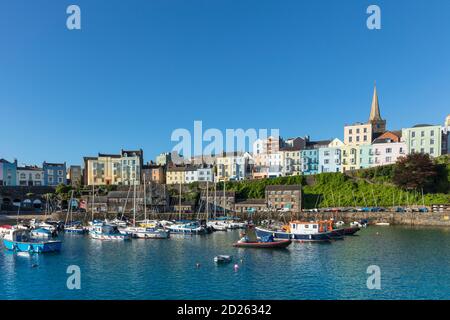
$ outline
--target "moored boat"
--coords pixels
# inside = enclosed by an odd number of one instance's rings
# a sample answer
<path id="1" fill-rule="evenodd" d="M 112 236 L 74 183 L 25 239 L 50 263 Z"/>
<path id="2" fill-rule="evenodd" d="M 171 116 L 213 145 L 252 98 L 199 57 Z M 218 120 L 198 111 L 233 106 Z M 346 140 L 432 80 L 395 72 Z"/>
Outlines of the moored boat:
<path id="1" fill-rule="evenodd" d="M 328 229 L 327 222 L 322 221 L 314 222 L 290 221 L 289 225 L 285 226 L 280 229 L 271 230 L 270 228 L 266 228 L 256 227 L 256 233 L 258 237 L 263 237 L 271 235 L 273 236 L 275 240 L 289 240 L 303 242 L 321 242 L 330 241 L 333 235 Z"/>
<path id="2" fill-rule="evenodd" d="M 4 236 L 3 242 L 5 247 L 9 250 L 17 252 L 41 253 L 52 252 L 56 252 L 61 250 L 62 242 L 58 240 L 46 240 L 34 239 L 31 235 L 29 230 L 22 229 L 18 229 L 12 228 L 9 233 Z"/>
<path id="3" fill-rule="evenodd" d="M 55 234 L 47 229 L 41 228 L 36 228 L 38 229 L 31 230 L 30 234 L 32 238 L 43 239 L 48 239 L 52 237 Z"/>
<path id="4" fill-rule="evenodd" d="M 219 255 L 214 257 L 214 262 L 218 264 L 222 264 L 231 262 L 232 260 L 232 256 L 228 255 Z"/>
<path id="5" fill-rule="evenodd" d="M 172 233 L 193 234 L 205 234 L 209 232 L 207 226 L 204 224 L 198 221 L 192 221 L 190 222 L 173 224 L 167 227 L 170 232 Z"/>
<path id="6" fill-rule="evenodd" d="M 119 231 L 117 226 L 104 223 L 100 224 L 94 224 L 92 229 L 90 232 L 90 237 L 94 239 L 105 240 L 127 240 L 131 239 L 131 235 L 122 233 Z"/>
<path id="7" fill-rule="evenodd" d="M 293 242 L 290 240 L 275 240 L 271 242 L 266 242 L 258 241 L 254 242 L 242 241 L 241 240 L 233 244 L 234 247 L 245 248 L 285 248 L 291 244 Z"/>

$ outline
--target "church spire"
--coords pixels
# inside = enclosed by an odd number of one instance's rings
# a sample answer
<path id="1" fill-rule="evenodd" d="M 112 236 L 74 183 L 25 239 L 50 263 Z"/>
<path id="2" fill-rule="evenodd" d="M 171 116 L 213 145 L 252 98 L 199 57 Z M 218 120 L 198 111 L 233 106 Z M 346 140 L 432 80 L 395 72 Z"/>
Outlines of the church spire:
<path id="1" fill-rule="evenodd" d="M 376 84 L 375 82 L 373 96 L 370 114 L 369 121 L 369 122 L 378 121 L 382 120 L 380 113 L 378 98 Z"/>

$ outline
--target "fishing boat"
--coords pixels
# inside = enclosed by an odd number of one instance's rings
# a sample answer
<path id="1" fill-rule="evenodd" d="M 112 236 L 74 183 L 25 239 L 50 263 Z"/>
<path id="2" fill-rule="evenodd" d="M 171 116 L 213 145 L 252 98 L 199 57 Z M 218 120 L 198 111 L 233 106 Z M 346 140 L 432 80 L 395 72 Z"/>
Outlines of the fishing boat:
<path id="1" fill-rule="evenodd" d="M 229 263 L 232 261 L 232 256 L 228 255 L 219 255 L 214 257 L 214 262 L 218 264 L 222 264 Z"/>
<path id="2" fill-rule="evenodd" d="M 119 231 L 117 226 L 104 223 L 100 223 L 102 224 L 93 224 L 93 227 L 89 234 L 91 238 L 95 239 L 104 240 L 127 240 L 131 239 L 131 235 L 122 233 Z"/>
<path id="3" fill-rule="evenodd" d="M 255 228 L 257 236 L 260 237 L 271 235 L 273 236 L 275 240 L 286 240 L 290 239 L 294 241 L 307 242 L 319 242 L 330 241 L 333 235 L 328 229 L 327 222 L 322 221 L 314 222 L 290 221 L 289 225 L 284 226 L 280 229 L 271 230 L 270 228 L 265 228 L 257 227 Z"/>
<path id="4" fill-rule="evenodd" d="M 5 247 L 9 250 L 17 252 L 41 253 L 52 252 L 57 252 L 61 250 L 62 242 L 58 240 L 48 240 L 34 239 L 31 235 L 29 230 L 22 229 L 18 229 L 12 228 L 9 233 L 4 236 L 3 241 Z"/>

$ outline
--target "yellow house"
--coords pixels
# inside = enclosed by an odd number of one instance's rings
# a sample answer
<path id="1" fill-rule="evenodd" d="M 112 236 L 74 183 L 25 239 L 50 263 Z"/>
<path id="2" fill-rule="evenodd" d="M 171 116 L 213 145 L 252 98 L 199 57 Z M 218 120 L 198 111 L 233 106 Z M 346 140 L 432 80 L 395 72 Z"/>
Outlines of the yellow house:
<path id="1" fill-rule="evenodd" d="M 182 167 L 169 167 L 166 172 L 166 184 L 184 184 L 185 182 L 185 175 L 186 169 L 183 165 Z"/>
<path id="2" fill-rule="evenodd" d="M 359 168 L 359 156 L 360 150 L 359 152 L 360 147 L 356 145 L 345 145 L 341 146 L 341 172 L 345 172 L 351 170 L 355 170 Z"/>
<path id="3" fill-rule="evenodd" d="M 140 184 L 141 171 L 143 160 L 143 154 L 142 150 L 134 151 L 126 151 L 122 150 L 120 154 L 100 154 L 96 157 L 84 157 L 85 167 L 85 184 L 90 185 L 127 185 Z"/>

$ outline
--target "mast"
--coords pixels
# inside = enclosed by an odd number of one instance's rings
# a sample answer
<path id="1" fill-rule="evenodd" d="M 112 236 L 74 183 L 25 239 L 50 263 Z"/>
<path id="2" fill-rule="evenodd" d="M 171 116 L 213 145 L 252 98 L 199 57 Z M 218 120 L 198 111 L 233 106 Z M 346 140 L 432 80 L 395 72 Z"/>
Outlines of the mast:
<path id="1" fill-rule="evenodd" d="M 134 180 L 133 181 L 133 193 L 134 191 L 133 198 L 133 227 L 137 226 L 136 225 L 136 184 Z"/>
<path id="2" fill-rule="evenodd" d="M 216 182 L 214 182 L 214 218 L 216 218 L 216 206 L 217 208 L 216 199 Z"/>
<path id="3" fill-rule="evenodd" d="M 144 193 L 144 220 L 145 222 L 143 223 L 147 223 L 147 216 L 146 199 L 146 177 L 145 173 L 143 177 L 144 187 L 143 185 Z"/>
<path id="4" fill-rule="evenodd" d="M 94 179 L 92 187 L 92 221 L 94 221 L 94 210 L 95 194 L 95 179 Z"/>
<path id="5" fill-rule="evenodd" d="M 207 180 L 206 189 L 206 221 L 208 221 L 209 213 L 209 180 Z"/>
<path id="6" fill-rule="evenodd" d="M 182 190 L 181 185 L 181 181 L 179 184 L 179 219 L 181 222 L 181 194 Z"/>
<path id="7" fill-rule="evenodd" d="M 223 185 L 223 212 L 225 216 L 226 210 L 226 189 L 225 180 L 224 178 Z"/>

